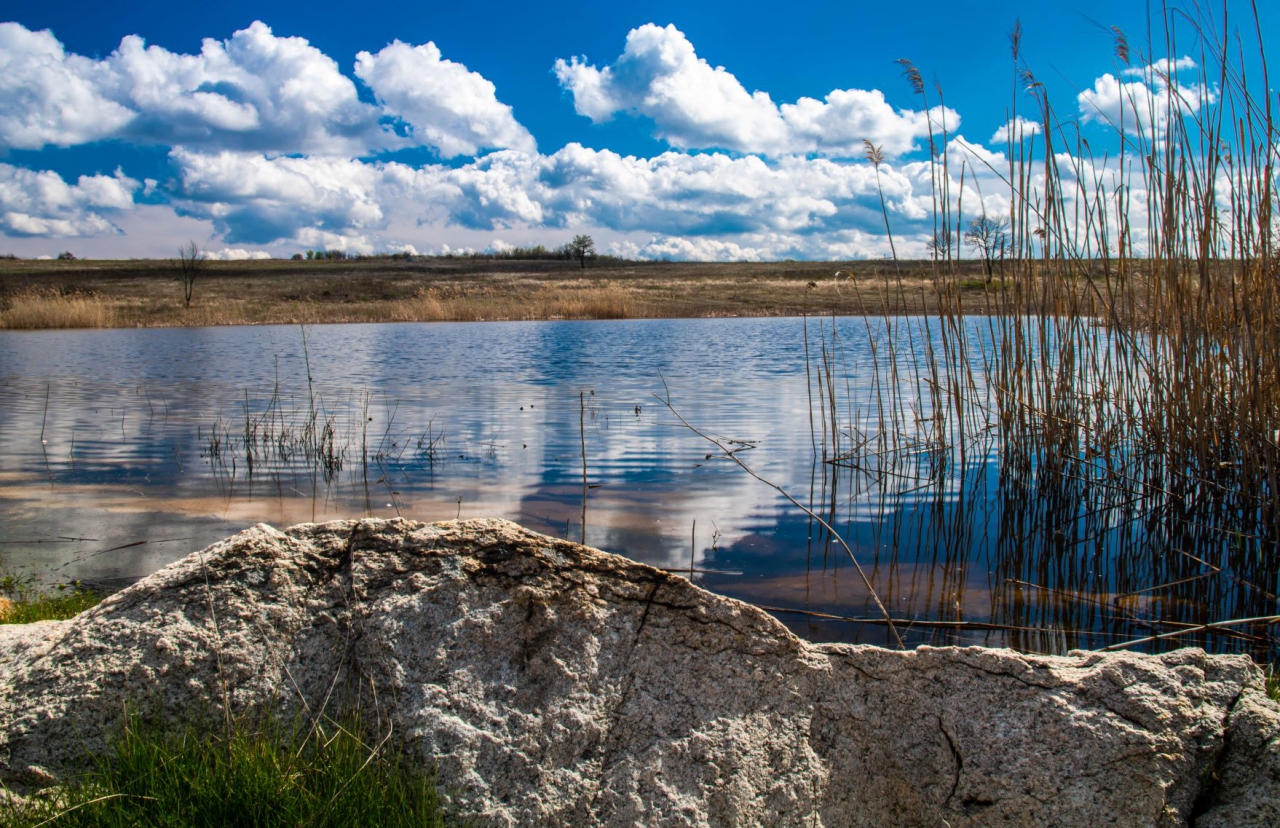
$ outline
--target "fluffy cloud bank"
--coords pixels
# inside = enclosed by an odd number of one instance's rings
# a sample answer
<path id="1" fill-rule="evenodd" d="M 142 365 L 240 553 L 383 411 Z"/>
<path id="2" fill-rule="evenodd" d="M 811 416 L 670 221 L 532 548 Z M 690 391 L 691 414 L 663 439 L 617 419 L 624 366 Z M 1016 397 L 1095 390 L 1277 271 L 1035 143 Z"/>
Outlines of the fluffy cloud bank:
<path id="1" fill-rule="evenodd" d="M 129 35 L 102 61 L 67 53 L 50 31 L 33 32 L 16 23 L 0 23 L 0 147 L 36 149 L 118 139 L 137 143 L 277 153 L 360 155 L 403 146 L 429 146 L 446 158 L 492 148 L 533 149 L 532 137 L 516 121 L 509 107 L 497 101 L 492 83 L 441 57 L 433 43 L 414 48 L 397 41 L 376 54 L 360 53 L 355 72 L 377 95 L 378 105 L 361 102 L 355 82 L 342 73 L 337 63 L 300 37 L 277 37 L 267 25 L 257 21 L 224 41 L 206 38 L 198 55 L 176 54 Z"/>
<path id="2" fill-rule="evenodd" d="M 132 208 L 134 192 L 140 187 L 139 183 L 118 171 L 115 176 L 81 176 L 75 184 L 69 184 L 59 175 L 50 171 L 35 171 L 0 163 L 0 231 L 6 235 L 19 237 L 32 236 L 62 238 L 89 236 L 121 232 L 109 217 L 114 213 Z"/>
<path id="3" fill-rule="evenodd" d="M 727 70 L 709 67 L 675 27 L 642 26 L 629 34 L 625 52 L 614 65 L 599 69 L 579 61 L 557 62 L 556 71 L 580 111 L 600 121 L 622 111 L 650 116 L 674 147 L 726 149 L 747 155 L 672 151 L 644 159 L 572 143 L 545 156 L 488 79 L 444 57 L 435 45 L 395 42 L 376 52 L 359 52 L 350 75 L 303 38 L 279 37 L 259 21 L 224 40 L 205 39 L 199 54 L 176 54 L 131 35 L 103 60 L 68 53 L 51 33 L 0 23 L 0 149 L 75 145 L 110 139 L 169 147 L 170 180 L 147 183 L 146 194 L 166 199 L 181 216 L 208 221 L 227 256 L 250 255 L 251 247 L 295 245 L 369 252 L 425 243 L 416 228 L 456 228 L 477 234 L 586 228 L 612 235 L 615 249 L 632 255 L 677 258 L 754 259 L 784 256 L 882 256 L 880 187 L 891 219 L 906 229 L 927 217 L 929 179 L 897 162 L 929 132 L 929 116 L 958 124 L 955 112 L 894 110 L 879 91 L 843 90 L 776 106 L 764 92 L 748 93 Z M 63 236 L 119 233 L 111 214 L 130 209 L 138 183 L 124 176 L 92 176 L 70 185 L 55 173 L 8 168 L 1 204 L 6 235 Z M 367 159 L 381 150 L 430 146 L 443 158 L 470 157 L 468 163 L 412 165 Z M 831 157 L 862 155 L 864 138 L 884 147 L 890 161 L 882 165 L 879 183 L 867 162 L 839 163 Z"/>
<path id="4" fill-rule="evenodd" d="M 216 261 L 233 261 L 266 260 L 272 258 L 271 254 L 265 251 L 240 248 L 225 248 L 221 250 L 210 251 L 206 254 L 208 259 Z"/>
<path id="5" fill-rule="evenodd" d="M 1042 130 L 1041 124 L 1019 116 L 998 128 L 991 137 L 988 143 L 999 145 L 1006 144 L 1011 140 L 1016 144 L 1040 134 Z"/>
<path id="6" fill-rule="evenodd" d="M 896 156 L 910 152 L 929 135 L 930 117 L 937 128 L 944 120 L 950 130 L 959 126 L 960 116 L 951 109 L 936 108 L 928 114 L 891 107 L 879 90 L 833 90 L 821 100 L 807 97 L 777 106 L 765 91 L 748 92 L 724 67 L 713 67 L 697 55 L 692 44 L 679 29 L 646 24 L 629 32 L 623 52 L 614 64 L 599 68 L 580 58 L 556 61 L 555 72 L 563 87 L 572 94 L 576 111 L 596 122 L 607 121 L 619 112 L 651 118 L 656 125 L 656 135 L 679 149 L 720 149 L 769 155 L 818 153 L 846 157 L 863 154 L 863 139 L 883 148 L 887 155 Z"/>
<path id="7" fill-rule="evenodd" d="M 1173 119 L 1195 115 L 1204 106 L 1217 100 L 1217 92 L 1198 83 L 1182 83 L 1177 73 L 1197 69 L 1197 64 L 1190 56 L 1174 60 L 1161 60 L 1148 66 L 1125 69 L 1119 78 L 1107 72 L 1095 81 L 1093 88 L 1081 91 L 1077 98 L 1082 120 L 1120 129 L 1127 134 L 1150 138 L 1164 135 Z"/>
<path id="8" fill-rule="evenodd" d="M 175 151 L 172 158 L 180 171 L 180 189 L 175 202 L 187 213 L 211 220 L 230 243 L 263 244 L 283 238 L 298 238 L 303 230 L 364 238 L 387 229 L 390 216 L 413 212 L 425 222 L 494 232 L 516 228 L 601 228 L 622 233 L 657 233 L 664 238 L 769 234 L 788 237 L 791 248 L 815 246 L 798 240 L 850 230 L 871 231 L 881 220 L 875 171 L 868 165 L 789 157 L 771 163 L 756 157 L 668 152 L 653 158 L 639 158 L 570 144 L 550 156 L 502 150 L 458 167 L 322 158 L 265 157 L 261 155 Z M 880 174 L 890 214 L 903 223 L 921 220 L 926 216 L 914 182 L 886 165 Z M 673 256 L 707 247 L 676 247 L 652 253 Z M 878 248 L 868 231 L 861 252 L 872 255 Z"/>
<path id="9" fill-rule="evenodd" d="M 555 62 L 555 74 L 579 113 L 600 122 L 624 113 L 649 119 L 673 149 L 646 158 L 571 143 L 544 155 L 487 78 L 443 56 L 436 45 L 400 43 L 356 54 L 350 74 L 302 38 L 278 36 L 258 22 L 222 40 L 206 39 L 198 54 L 178 54 L 128 36 L 103 60 L 68 53 L 51 33 L 0 23 L 0 152 L 112 140 L 167 147 L 169 171 L 143 186 L 122 171 L 67 180 L 56 173 L 0 164 L 0 235 L 18 240 L 119 235 L 156 227 L 159 213 L 170 223 L 163 245 L 125 251 L 167 255 L 173 242 L 198 226 L 221 258 L 245 258 L 321 247 L 358 252 L 500 248 L 498 237 L 555 244 L 578 232 L 591 232 L 603 250 L 646 258 L 735 260 L 881 257 L 889 253 L 886 213 L 901 256 L 923 257 L 936 232 L 932 213 L 939 198 L 966 212 L 947 235 L 957 237 L 968 217 L 1009 213 L 1006 155 L 963 140 L 955 111 L 894 109 L 880 91 L 848 89 L 777 105 L 765 91 L 748 92 L 726 68 L 709 66 L 679 29 L 649 24 L 630 31 L 621 57 L 603 68 L 579 59 Z M 1207 100 L 1210 92 L 1175 81 L 1193 63 L 1184 59 L 1103 76 L 1078 97 L 1084 121 L 1122 122 L 1148 134 L 1165 126 L 1142 113 Z M 1079 175 L 1064 173 L 1064 197 L 1070 201 L 1116 190 L 1110 170 L 1085 168 Z M 988 143 L 997 147 L 1036 135 L 1040 125 L 1019 118 L 997 130 Z M 405 164 L 382 151 L 427 146 L 452 163 Z M 950 141 L 931 156 L 926 138 L 945 121 Z M 863 158 L 865 140 L 884 149 L 878 169 Z M 1094 205 L 1085 215 L 1113 215 L 1119 207 Z M 944 182 L 950 195 L 933 194 Z"/>
<path id="10" fill-rule="evenodd" d="M 438 48 L 432 42 L 416 47 L 396 41 L 376 54 L 359 52 L 354 73 L 374 91 L 383 108 L 397 115 L 408 125 L 410 134 L 420 143 L 437 148 L 443 157 L 474 156 L 483 148 L 506 148 L 534 152 L 536 145 L 530 133 L 514 119 L 510 107 L 497 101 L 495 86 L 482 76 L 457 63 L 443 59 Z"/>

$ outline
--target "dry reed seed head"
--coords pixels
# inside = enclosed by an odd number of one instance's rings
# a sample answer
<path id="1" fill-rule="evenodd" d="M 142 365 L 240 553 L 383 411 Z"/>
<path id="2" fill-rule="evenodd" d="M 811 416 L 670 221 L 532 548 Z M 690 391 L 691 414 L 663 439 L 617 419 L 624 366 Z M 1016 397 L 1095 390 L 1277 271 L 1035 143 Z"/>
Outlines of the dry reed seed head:
<path id="1" fill-rule="evenodd" d="M 863 139 L 865 154 L 867 160 L 877 167 L 883 162 L 884 157 L 881 147 L 877 147 L 868 139 Z"/>
<path id="2" fill-rule="evenodd" d="M 1110 28 L 1114 35 L 1115 51 L 1117 58 L 1123 62 L 1126 66 L 1130 66 L 1130 48 L 1127 38 L 1123 32 L 1119 27 L 1113 26 Z"/>
<path id="3" fill-rule="evenodd" d="M 1009 32 L 1009 37 L 1011 48 L 1011 56 L 1016 61 L 1020 54 L 1020 47 L 1023 34 L 1023 29 L 1020 18 L 1016 18 L 1013 29 Z"/>
<path id="4" fill-rule="evenodd" d="M 898 65 L 902 67 L 904 75 L 915 94 L 924 94 L 924 85 L 922 77 L 916 66 L 908 59 L 903 58 L 897 60 Z"/>

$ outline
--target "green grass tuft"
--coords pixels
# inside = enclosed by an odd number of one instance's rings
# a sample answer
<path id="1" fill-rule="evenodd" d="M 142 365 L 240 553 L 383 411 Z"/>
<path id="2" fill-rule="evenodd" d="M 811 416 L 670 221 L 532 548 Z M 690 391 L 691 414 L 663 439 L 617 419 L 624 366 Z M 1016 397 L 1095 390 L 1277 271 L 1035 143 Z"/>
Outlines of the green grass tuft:
<path id="1" fill-rule="evenodd" d="M 29 579 L 11 575 L 0 576 L 0 624 L 21 624 L 47 620 L 63 620 L 71 618 L 99 603 L 106 596 L 99 591 L 87 588 L 77 582 L 57 585 L 50 590 L 42 591 Z"/>
<path id="2" fill-rule="evenodd" d="M 436 793 L 434 775 L 409 766 L 397 754 L 362 736 L 359 719 L 353 718 L 313 729 L 283 726 L 277 721 L 234 723 L 229 734 L 210 734 L 193 728 L 167 729 L 146 724 L 132 716 L 112 745 L 112 756 L 100 760 L 95 768 L 52 797 L 32 797 L 24 803 L 0 806 L 0 827 L 32 828 L 50 819 L 52 825 L 103 828 L 190 826 L 315 826 L 370 826 L 435 828 L 458 823 L 445 820 Z"/>

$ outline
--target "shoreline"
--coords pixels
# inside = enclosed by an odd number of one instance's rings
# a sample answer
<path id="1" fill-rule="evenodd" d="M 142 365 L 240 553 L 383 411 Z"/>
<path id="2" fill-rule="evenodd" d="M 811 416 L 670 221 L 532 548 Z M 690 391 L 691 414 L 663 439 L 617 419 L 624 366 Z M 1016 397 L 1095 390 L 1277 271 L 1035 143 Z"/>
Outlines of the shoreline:
<path id="1" fill-rule="evenodd" d="M 604 262 L 583 269 L 573 262 L 471 259 L 369 260 L 334 261 L 211 262 L 195 284 L 190 308 L 183 305 L 181 287 L 168 260 L 88 261 L 0 260 L 0 330 L 82 328 L 199 327 L 239 325 L 475 321 L 536 321 L 598 319 L 757 318 L 792 316 L 900 316 L 942 311 L 946 305 L 933 262 L 820 262 L 730 263 Z M 987 284 L 980 261 L 957 262 L 944 277 L 948 291 L 959 297 L 965 313 L 989 313 L 994 309 L 991 293 L 1000 283 Z"/>
<path id="2" fill-rule="evenodd" d="M 354 709 L 376 717 L 383 742 L 413 770 L 436 770 L 447 809 L 484 824 L 632 825 L 641 811 L 650 822 L 749 825 L 983 824 L 1274 825 L 1280 801 L 1273 781 L 1280 764 L 1280 707 L 1268 696 L 1262 671 L 1246 657 L 1183 649 L 1156 654 L 1076 652 L 1048 657 L 984 647 L 921 647 L 911 650 L 802 642 L 759 608 L 707 592 L 678 575 L 500 520 L 417 521 L 365 519 L 302 524 L 282 530 L 258 524 L 179 560 L 67 622 L 0 633 L 0 657 L 9 666 L 0 682 L 0 784 L 47 788 L 73 776 L 79 757 L 104 754 L 122 709 L 157 723 L 202 710 L 209 733 L 238 717 L 275 713 L 284 721 Z"/>

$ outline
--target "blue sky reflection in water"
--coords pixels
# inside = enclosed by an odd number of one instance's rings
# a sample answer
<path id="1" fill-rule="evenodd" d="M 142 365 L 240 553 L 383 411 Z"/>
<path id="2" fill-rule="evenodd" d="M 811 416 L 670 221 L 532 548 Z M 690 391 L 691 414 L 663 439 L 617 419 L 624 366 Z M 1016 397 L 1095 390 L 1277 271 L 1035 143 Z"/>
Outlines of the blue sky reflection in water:
<path id="1" fill-rule="evenodd" d="M 289 523 L 371 515 L 425 520 L 500 515 L 551 535 L 582 538 L 582 442 L 587 453 L 587 543 L 658 566 L 696 569 L 700 584 L 757 604 L 846 617 L 875 618 L 875 608 L 843 551 L 813 519 L 721 456 L 655 399 L 665 380 L 679 412 L 697 427 L 734 443 L 744 461 L 822 516 L 844 536 L 912 642 L 1009 644 L 1040 651 L 1099 646 L 1145 635 L 1154 621 L 1192 624 L 1248 614 L 1255 598 L 1223 578 L 1174 593 L 1155 591 L 1176 569 L 1159 530 L 1145 536 L 1138 513 L 1097 506 L 1065 480 L 1053 486 L 1001 464 L 993 437 L 967 441 L 965 455 L 936 451 L 919 435 L 905 435 L 892 459 L 865 450 L 844 464 L 822 462 L 864 441 L 877 430 L 875 399 L 894 390 L 874 369 L 884 361 L 884 320 L 843 319 L 809 319 L 809 368 L 803 319 L 700 320 L 371 325 L 0 333 L 0 567 L 50 578 L 121 584 L 254 522 Z M 793 631 L 815 639 L 886 643 L 882 627 L 781 612 Z M 840 447 L 831 445 L 827 393 L 835 387 Z M 990 340 L 989 321 L 975 316 L 964 321 L 970 339 Z M 1219 636 L 1200 643 L 1220 649 L 1248 648 L 1247 640 Z M 922 384 L 904 362 L 900 386 L 913 395 Z M 298 440 L 314 409 L 315 442 Z M 913 415 L 925 433 L 931 414 L 925 405 Z M 923 320 L 894 320 L 919 334 Z M 1274 575 L 1253 584 L 1274 592 Z"/>

